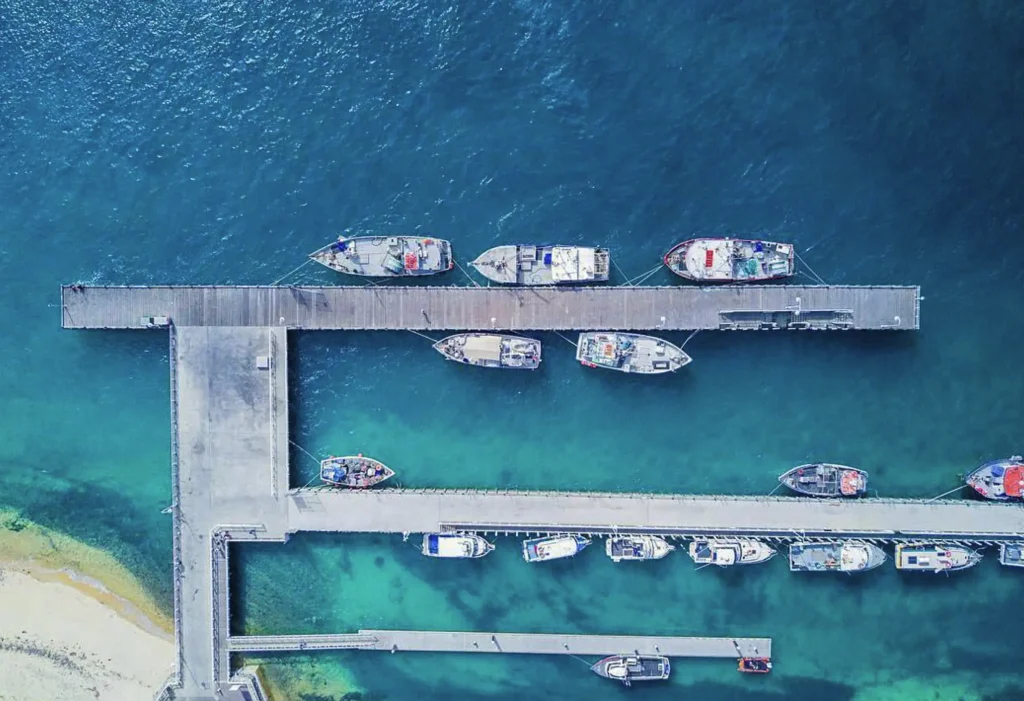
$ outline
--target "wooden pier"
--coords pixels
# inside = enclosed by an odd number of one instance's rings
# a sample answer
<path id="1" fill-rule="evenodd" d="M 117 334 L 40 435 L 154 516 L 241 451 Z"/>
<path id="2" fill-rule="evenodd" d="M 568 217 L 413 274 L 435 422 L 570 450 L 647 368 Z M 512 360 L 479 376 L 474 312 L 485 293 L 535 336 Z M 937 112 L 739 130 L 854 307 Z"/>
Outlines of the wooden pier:
<path id="1" fill-rule="evenodd" d="M 637 652 L 647 655 L 661 655 L 673 658 L 736 658 L 740 656 L 756 656 L 771 657 L 771 638 L 584 635 L 575 635 L 472 632 L 448 632 L 389 630 L 360 630 L 357 634 L 324 635 L 234 636 L 229 641 L 229 651 L 254 653 L 267 652 L 319 650 L 372 650 L 396 652 L 415 651 L 434 652 L 524 654 L 604 656 Z"/>
<path id="2" fill-rule="evenodd" d="M 919 326 L 920 288 L 912 286 L 692 286 L 640 287 L 616 286 L 533 288 L 406 286 L 380 284 L 357 287 L 130 286 L 116 287 L 70 286 L 62 287 L 62 325 L 70 329 L 140 329 L 161 317 L 178 326 L 273 327 L 308 330 L 706 330 L 917 330 Z"/>

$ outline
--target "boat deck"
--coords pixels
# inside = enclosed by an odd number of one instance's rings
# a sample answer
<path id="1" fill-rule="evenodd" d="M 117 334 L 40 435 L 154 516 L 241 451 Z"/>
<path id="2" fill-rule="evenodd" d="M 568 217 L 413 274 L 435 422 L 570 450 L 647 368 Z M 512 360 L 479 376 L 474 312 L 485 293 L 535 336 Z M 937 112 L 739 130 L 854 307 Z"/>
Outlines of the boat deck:
<path id="1" fill-rule="evenodd" d="M 659 287 L 556 287 L 526 288 L 415 286 L 393 284 L 383 285 L 320 287 L 169 286 L 66 286 L 62 288 L 62 326 L 77 329 L 146 329 L 148 317 L 165 317 L 178 326 L 240 326 L 319 330 L 655 330 L 769 330 L 773 329 L 914 330 L 919 328 L 919 287 L 794 286 L 772 285 L 705 287 L 686 285 Z"/>

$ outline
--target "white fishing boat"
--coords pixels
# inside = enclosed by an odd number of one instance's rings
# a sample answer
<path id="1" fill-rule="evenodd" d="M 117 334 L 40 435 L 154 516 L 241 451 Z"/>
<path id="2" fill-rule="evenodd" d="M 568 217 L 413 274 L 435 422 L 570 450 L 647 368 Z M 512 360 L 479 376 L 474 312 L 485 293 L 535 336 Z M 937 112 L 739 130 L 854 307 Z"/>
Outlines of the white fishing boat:
<path id="1" fill-rule="evenodd" d="M 465 333 L 449 336 L 434 344 L 433 348 L 450 361 L 482 367 L 506 369 L 523 369 L 532 370 L 538 368 L 541 361 L 541 341 L 530 338 L 499 334 L 475 333 Z"/>
<path id="2" fill-rule="evenodd" d="M 440 239 L 421 236 L 368 236 L 342 237 L 309 255 L 311 259 L 337 272 L 366 277 L 416 277 L 440 273 L 450 270 L 454 265 L 450 242 Z"/>
<path id="3" fill-rule="evenodd" d="M 982 557 L 980 553 L 963 545 L 952 543 L 920 543 L 904 544 L 896 544 L 895 551 L 895 564 L 897 569 L 908 571 L 923 571 L 935 573 L 943 573 L 966 569 L 978 564 Z"/>
<path id="4" fill-rule="evenodd" d="M 573 534 L 569 535 L 552 536 L 530 539 L 523 542 L 523 557 L 528 562 L 540 562 L 571 557 L 576 555 L 590 544 L 590 540 L 580 535 Z"/>
<path id="5" fill-rule="evenodd" d="M 469 264 L 491 281 L 501 284 L 532 286 L 578 284 L 605 281 L 609 278 L 610 253 L 605 249 L 581 246 L 502 245 L 487 250 Z"/>
<path id="6" fill-rule="evenodd" d="M 651 560 L 660 559 L 666 556 L 676 548 L 664 539 L 653 535 L 610 536 L 606 541 L 606 554 L 614 562 L 638 560 Z"/>
<path id="7" fill-rule="evenodd" d="M 700 282 L 756 282 L 792 276 L 795 272 L 795 251 L 792 244 L 760 240 L 712 237 L 691 239 L 677 244 L 664 256 L 664 263 L 674 273 L 688 279 Z"/>
<path id="8" fill-rule="evenodd" d="M 461 559 L 466 558 L 479 558 L 485 556 L 494 549 L 494 545 L 481 536 L 474 534 L 442 533 L 428 533 L 423 536 L 421 552 L 428 557 Z"/>
<path id="9" fill-rule="evenodd" d="M 584 332 L 579 335 L 577 346 L 577 360 L 586 367 L 603 368 L 637 374 L 658 374 L 676 371 L 691 362 L 691 358 L 680 348 L 659 338 L 637 334 L 618 332 Z"/>
<path id="10" fill-rule="evenodd" d="M 770 559 L 776 554 L 776 550 L 765 543 L 754 539 L 742 538 L 709 538 L 693 540 L 688 547 L 689 555 L 697 565 L 713 565 L 721 567 L 763 563 Z"/>

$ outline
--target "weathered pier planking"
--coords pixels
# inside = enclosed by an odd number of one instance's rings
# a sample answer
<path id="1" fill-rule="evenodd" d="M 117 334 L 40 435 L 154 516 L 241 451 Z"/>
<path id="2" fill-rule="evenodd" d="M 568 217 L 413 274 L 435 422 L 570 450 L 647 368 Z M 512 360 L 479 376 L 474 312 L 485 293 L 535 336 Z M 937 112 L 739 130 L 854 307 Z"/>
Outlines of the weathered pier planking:
<path id="1" fill-rule="evenodd" d="M 148 317 L 166 317 L 176 326 L 218 326 L 279 327 L 308 330 L 655 330 L 767 330 L 774 329 L 849 330 L 918 330 L 920 289 L 913 286 L 671 286 L 657 287 L 517 288 L 374 285 L 357 287 L 131 286 L 116 287 L 70 286 L 62 287 L 62 324 L 67 329 L 142 329 Z"/>

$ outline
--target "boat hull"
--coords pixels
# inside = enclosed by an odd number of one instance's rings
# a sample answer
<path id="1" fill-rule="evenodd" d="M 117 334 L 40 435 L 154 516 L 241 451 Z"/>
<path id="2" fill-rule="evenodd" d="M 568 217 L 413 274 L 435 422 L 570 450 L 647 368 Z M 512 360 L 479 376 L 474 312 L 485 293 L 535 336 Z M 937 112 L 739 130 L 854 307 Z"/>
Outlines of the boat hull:
<path id="1" fill-rule="evenodd" d="M 895 549 L 895 565 L 898 570 L 934 573 L 945 573 L 967 569 L 978 564 L 981 559 L 980 553 L 959 544 L 927 543 L 918 544 L 898 544 Z"/>
<path id="2" fill-rule="evenodd" d="M 791 571 L 826 572 L 843 572 L 847 573 L 862 572 L 877 568 L 886 562 L 887 556 L 879 547 L 867 542 L 850 540 L 851 541 L 813 541 L 797 542 L 790 545 L 789 562 Z"/>
<path id="3" fill-rule="evenodd" d="M 567 535 L 565 536 L 554 536 L 530 539 L 523 542 L 523 558 L 528 562 L 540 562 L 568 558 L 574 556 L 590 545 L 590 540 L 582 536 L 576 535 Z"/>
<path id="4" fill-rule="evenodd" d="M 868 482 L 868 473 L 862 470 L 844 465 L 824 463 L 799 465 L 779 476 L 779 482 L 792 490 L 805 496 L 853 498 L 863 495 L 866 491 Z"/>
<path id="5" fill-rule="evenodd" d="M 454 263 L 450 241 L 431 237 L 411 236 L 360 236 L 356 237 L 342 237 L 309 255 L 311 259 L 337 272 L 356 276 L 377 278 L 418 277 L 433 275 L 452 270 Z"/>
<path id="6" fill-rule="evenodd" d="M 628 685 L 634 682 L 657 681 L 668 679 L 671 672 L 671 665 L 669 659 L 663 656 L 643 655 L 631 654 L 633 655 L 614 655 L 606 657 L 591 666 L 591 671 L 601 677 L 618 681 Z"/>
<path id="7" fill-rule="evenodd" d="M 641 535 L 639 536 L 617 536 L 609 537 L 606 541 L 606 554 L 613 562 L 663 559 L 676 548 L 660 537 L 649 535 Z"/>
<path id="8" fill-rule="evenodd" d="M 529 338 L 499 334 L 466 333 L 452 335 L 434 344 L 434 348 L 448 360 L 462 364 L 495 369 L 532 370 L 537 369 L 541 361 L 541 341 Z"/>
<path id="9" fill-rule="evenodd" d="M 745 565 L 758 564 L 768 561 L 777 554 L 776 550 L 763 542 L 751 539 L 720 538 L 722 539 L 699 539 L 691 542 L 688 549 L 688 554 L 697 565 L 714 565 L 722 567 L 737 565 Z"/>
<path id="10" fill-rule="evenodd" d="M 421 550 L 422 554 L 428 557 L 448 559 L 474 559 L 486 556 L 494 549 L 494 545 L 481 536 L 472 534 L 438 533 L 424 533 Z"/>
<path id="11" fill-rule="evenodd" d="M 470 263 L 478 272 L 492 282 L 507 285 L 530 286 L 575 285 L 607 281 L 609 277 L 610 254 L 607 249 L 581 246 L 546 245 L 523 245 L 500 245 L 487 250 Z"/>
<path id="12" fill-rule="evenodd" d="M 795 274 L 795 250 L 792 244 L 761 240 L 724 237 L 693 238 L 677 244 L 664 255 L 663 262 L 674 273 L 688 280 L 710 283 L 761 282 L 789 277 Z"/>
<path id="13" fill-rule="evenodd" d="M 361 455 L 355 456 L 331 457 L 322 461 L 320 474 L 322 482 L 332 486 L 344 488 L 360 489 L 373 487 L 391 478 L 396 473 L 381 462 Z"/>
<path id="14" fill-rule="evenodd" d="M 680 348 L 659 338 L 637 334 L 614 332 L 584 332 L 579 335 L 576 358 L 582 364 L 587 367 L 608 369 L 633 374 L 662 374 L 676 371 L 690 363 L 692 359 Z"/>
<path id="15" fill-rule="evenodd" d="M 1019 455 L 1010 458 L 990 461 L 971 472 L 965 479 L 965 483 L 973 488 L 975 492 L 984 498 L 996 501 L 1021 501 L 1024 497 L 1024 463 Z"/>

